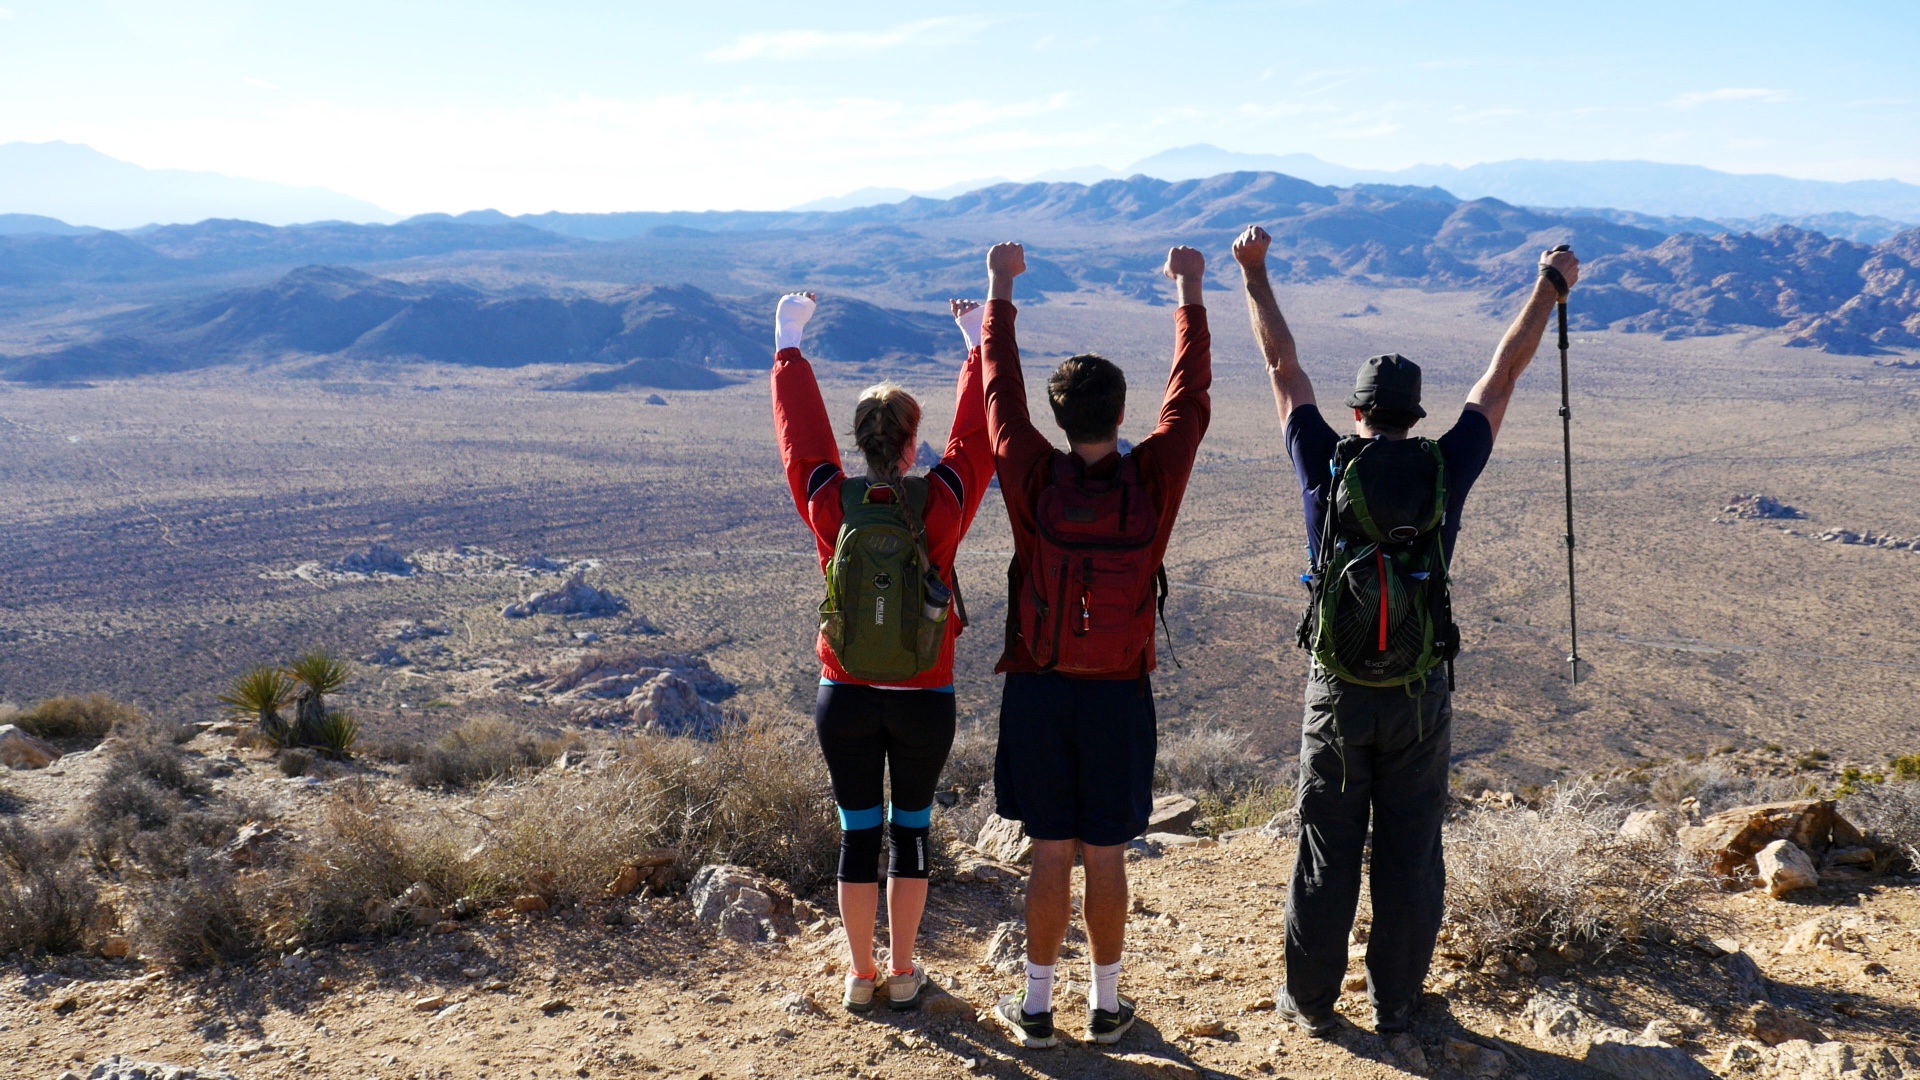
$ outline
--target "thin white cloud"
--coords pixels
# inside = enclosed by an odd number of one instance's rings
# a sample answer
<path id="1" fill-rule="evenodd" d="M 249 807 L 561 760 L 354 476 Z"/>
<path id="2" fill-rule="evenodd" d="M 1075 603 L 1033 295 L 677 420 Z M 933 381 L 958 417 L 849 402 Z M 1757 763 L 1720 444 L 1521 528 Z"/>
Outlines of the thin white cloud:
<path id="1" fill-rule="evenodd" d="M 0 7 L 0 20 L 9 20 L 15 17 L 15 12 L 10 8 L 4 7 Z"/>
<path id="2" fill-rule="evenodd" d="M 1705 104 L 1731 102 L 1778 103 L 1791 100 L 1791 95 L 1783 90 L 1763 88 L 1721 88 L 1709 91 L 1697 91 L 1680 94 L 1669 102 L 1672 107 L 1686 109 Z"/>
<path id="3" fill-rule="evenodd" d="M 245 76 L 242 80 L 249 85 L 258 88 L 273 91 L 277 91 L 281 88 L 270 81 L 250 76 Z"/>
<path id="4" fill-rule="evenodd" d="M 707 54 L 709 59 L 720 61 L 740 61 L 762 59 L 790 59 L 817 53 L 858 53 L 883 51 L 915 43 L 971 37 L 977 21 L 948 16 L 923 19 L 878 31 L 824 31 L 803 29 L 743 35 L 732 42 Z"/>

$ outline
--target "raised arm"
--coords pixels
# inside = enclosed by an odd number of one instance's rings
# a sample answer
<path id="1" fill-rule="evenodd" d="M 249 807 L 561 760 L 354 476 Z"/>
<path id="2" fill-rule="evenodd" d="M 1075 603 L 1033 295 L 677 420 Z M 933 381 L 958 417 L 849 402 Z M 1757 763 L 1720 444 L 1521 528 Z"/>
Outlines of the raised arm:
<path id="1" fill-rule="evenodd" d="M 1267 255 L 1271 239 L 1264 229 L 1250 225 L 1233 243 L 1233 255 L 1243 272 L 1249 316 L 1253 331 L 1268 368 L 1277 411 L 1283 427 L 1295 408 L 1315 404 L 1314 392 L 1309 378 L 1299 364 L 1294 340 L 1277 303 L 1267 272 Z"/>
<path id="2" fill-rule="evenodd" d="M 1548 269 L 1558 272 L 1569 290 L 1578 279 L 1579 261 L 1570 250 L 1544 252 L 1540 259 L 1541 273 L 1524 306 L 1503 337 L 1487 370 L 1469 393 L 1466 407 L 1484 414 L 1493 433 L 1497 435 L 1516 384 L 1534 357 L 1560 295 L 1558 286 L 1549 279 Z"/>
<path id="3" fill-rule="evenodd" d="M 988 253 L 989 295 L 982 331 L 982 353 L 985 379 L 984 400 L 990 437 L 1003 492 L 1011 500 L 1036 464 L 1044 460 L 1054 447 L 1031 421 L 1015 332 L 1016 310 L 1012 302 L 1014 278 L 1025 271 L 1024 252 L 1018 243 L 996 244 Z"/>
<path id="4" fill-rule="evenodd" d="M 816 304 L 812 293 L 795 293 L 782 297 L 776 309 L 776 355 L 771 374 L 773 419 L 783 467 L 797 511 L 811 526 L 815 524 L 811 508 L 814 496 L 830 481 L 841 474 L 842 467 L 837 441 L 812 368 L 799 349 L 802 331 Z M 814 530 L 823 558 L 831 552 L 831 545 Z"/>
<path id="5" fill-rule="evenodd" d="M 993 447 L 989 437 L 984 401 L 984 380 L 981 344 L 985 308 L 980 302 L 971 300 L 952 300 L 949 307 L 967 343 L 967 355 L 957 384 L 954 419 L 942 462 L 957 472 L 962 481 L 963 498 L 961 524 L 963 532 L 969 527 L 995 471 Z"/>
<path id="6" fill-rule="evenodd" d="M 1168 477 L 1181 477 L 1182 484 L 1210 421 L 1211 349 L 1203 297 L 1204 258 L 1198 250 L 1183 246 L 1170 249 L 1163 273 L 1174 281 L 1179 305 L 1175 314 L 1176 338 L 1174 359 L 1155 430 L 1141 442 L 1142 452 L 1150 454 Z"/>

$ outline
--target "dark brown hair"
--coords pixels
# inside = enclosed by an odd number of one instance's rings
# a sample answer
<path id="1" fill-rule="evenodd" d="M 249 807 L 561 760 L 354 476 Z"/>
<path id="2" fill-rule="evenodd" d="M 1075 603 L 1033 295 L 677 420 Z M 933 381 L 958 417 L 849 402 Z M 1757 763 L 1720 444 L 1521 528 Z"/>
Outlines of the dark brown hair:
<path id="1" fill-rule="evenodd" d="M 1361 412 L 1370 429 L 1378 435 L 1404 436 L 1419 419 L 1419 415 L 1409 410 L 1380 407 L 1363 408 Z"/>
<path id="2" fill-rule="evenodd" d="M 1102 442 L 1115 437 L 1126 398 L 1126 381 L 1123 371 L 1109 360 L 1094 354 L 1082 354 L 1063 361 L 1048 380 L 1048 398 L 1057 422 L 1072 443 L 1081 444 Z"/>

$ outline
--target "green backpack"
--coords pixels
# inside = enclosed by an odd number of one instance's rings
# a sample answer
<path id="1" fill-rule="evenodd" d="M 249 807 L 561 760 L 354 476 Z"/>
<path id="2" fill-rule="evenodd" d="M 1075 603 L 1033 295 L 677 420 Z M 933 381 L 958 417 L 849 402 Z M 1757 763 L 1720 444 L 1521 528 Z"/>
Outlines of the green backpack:
<path id="1" fill-rule="evenodd" d="M 955 598 L 927 554 L 923 517 L 929 491 L 926 477 L 909 477 L 899 483 L 894 501 L 873 502 L 872 491 L 890 486 L 864 479 L 845 479 L 842 489 L 843 522 L 826 572 L 827 594 L 819 609 L 821 630 L 843 670 L 862 681 L 890 683 L 912 679 L 937 665 Z"/>
<path id="2" fill-rule="evenodd" d="M 1372 686 L 1403 686 L 1419 681 L 1437 666 L 1451 663 L 1458 650 L 1458 633 L 1452 617 L 1447 564 L 1441 529 L 1447 505 L 1445 466 L 1438 444 L 1428 439 L 1386 440 L 1349 436 L 1338 442 L 1332 464 L 1331 500 L 1325 515 L 1316 564 L 1307 580 L 1312 598 L 1298 631 L 1299 645 L 1310 650 L 1317 665 L 1343 681 Z"/>

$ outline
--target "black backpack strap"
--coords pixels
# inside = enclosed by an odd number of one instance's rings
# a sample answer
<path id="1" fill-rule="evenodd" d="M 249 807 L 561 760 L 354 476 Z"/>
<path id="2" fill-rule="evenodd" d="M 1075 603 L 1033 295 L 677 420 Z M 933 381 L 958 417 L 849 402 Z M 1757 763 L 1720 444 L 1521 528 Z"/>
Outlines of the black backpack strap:
<path id="1" fill-rule="evenodd" d="M 1177 669 L 1184 667 L 1177 658 L 1168 625 L 1165 618 L 1165 607 L 1169 589 L 1167 576 L 1163 564 L 1155 570 L 1154 578 L 1157 614 L 1167 642 L 1168 654 Z"/>

